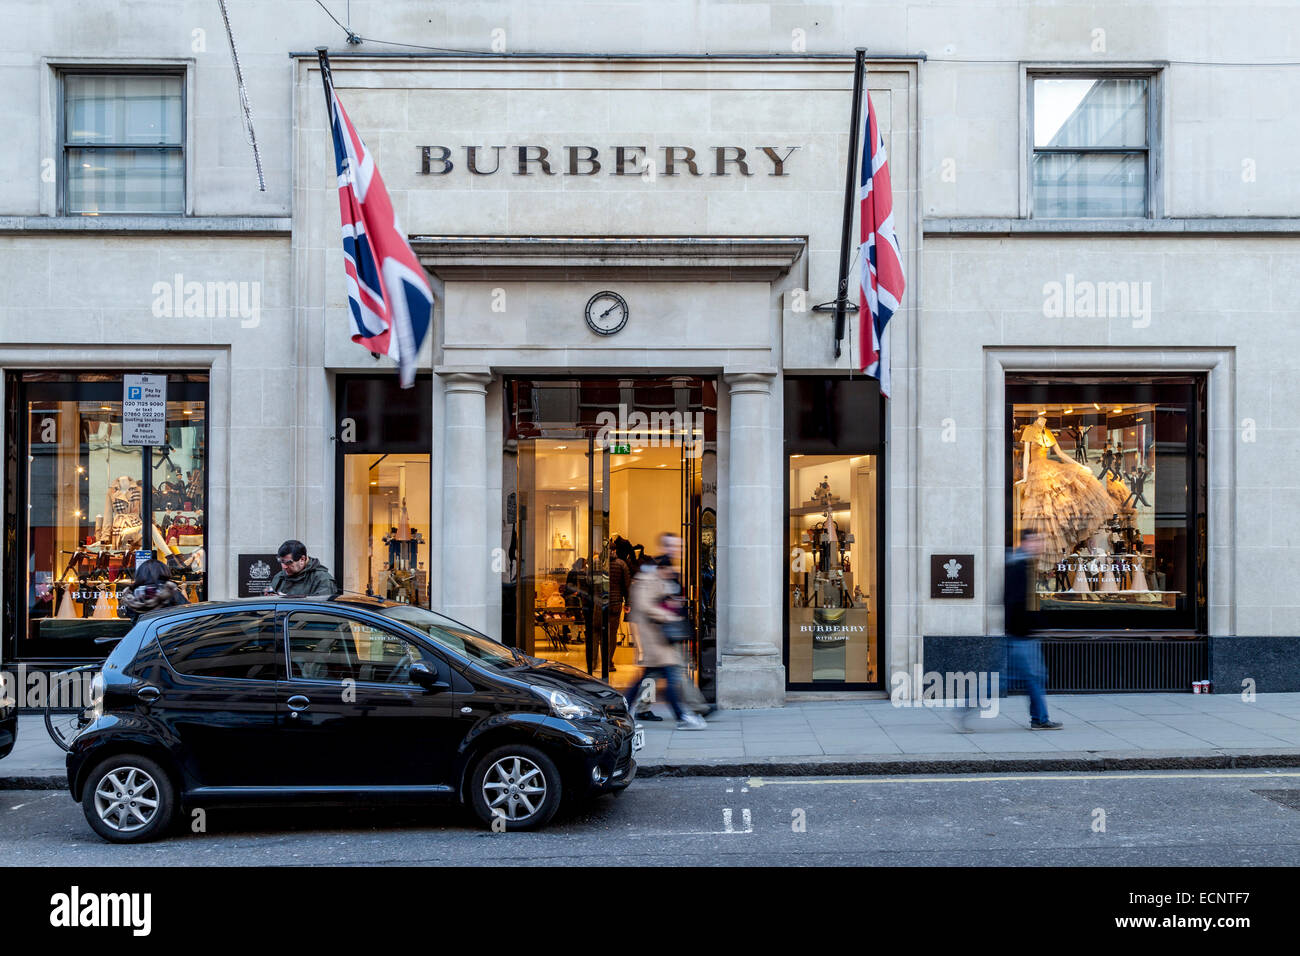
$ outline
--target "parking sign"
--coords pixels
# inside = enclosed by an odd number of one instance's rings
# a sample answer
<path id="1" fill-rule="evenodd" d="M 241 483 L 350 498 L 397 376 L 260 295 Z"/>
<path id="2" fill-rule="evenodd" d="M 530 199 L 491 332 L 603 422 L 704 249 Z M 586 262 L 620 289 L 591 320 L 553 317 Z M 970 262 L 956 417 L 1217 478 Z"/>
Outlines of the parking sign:
<path id="1" fill-rule="evenodd" d="M 124 375 L 123 416 L 123 445 L 165 445 L 166 405 L 167 380 L 165 375 L 141 375 Z"/>

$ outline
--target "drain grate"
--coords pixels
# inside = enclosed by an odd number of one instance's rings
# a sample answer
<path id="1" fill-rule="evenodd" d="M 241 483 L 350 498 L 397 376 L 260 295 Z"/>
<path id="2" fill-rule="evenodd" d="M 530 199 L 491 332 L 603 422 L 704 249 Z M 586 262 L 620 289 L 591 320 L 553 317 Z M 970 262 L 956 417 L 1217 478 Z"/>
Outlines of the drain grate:
<path id="1" fill-rule="evenodd" d="M 1274 790 L 1253 790 L 1252 792 L 1290 809 L 1300 810 L 1300 789 L 1278 789 Z"/>

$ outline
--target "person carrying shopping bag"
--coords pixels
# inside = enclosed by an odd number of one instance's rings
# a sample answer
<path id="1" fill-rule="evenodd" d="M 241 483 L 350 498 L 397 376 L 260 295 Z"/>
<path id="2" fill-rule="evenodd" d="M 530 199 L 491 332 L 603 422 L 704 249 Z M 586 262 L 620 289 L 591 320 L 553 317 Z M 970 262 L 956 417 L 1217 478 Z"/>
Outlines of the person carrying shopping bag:
<path id="1" fill-rule="evenodd" d="M 671 562 L 681 554 L 681 538 L 666 532 L 659 537 L 668 568 L 652 562 L 644 563 L 632 581 L 630 596 L 631 620 L 637 627 L 639 663 L 645 668 L 642 676 L 632 683 L 627 699 L 629 711 L 634 712 L 644 677 L 663 678 L 665 683 L 665 697 L 681 730 L 703 730 L 707 725 L 701 716 L 682 706 L 680 689 L 684 666 L 677 644 L 688 627 L 680 612 L 680 590 L 671 577 Z"/>

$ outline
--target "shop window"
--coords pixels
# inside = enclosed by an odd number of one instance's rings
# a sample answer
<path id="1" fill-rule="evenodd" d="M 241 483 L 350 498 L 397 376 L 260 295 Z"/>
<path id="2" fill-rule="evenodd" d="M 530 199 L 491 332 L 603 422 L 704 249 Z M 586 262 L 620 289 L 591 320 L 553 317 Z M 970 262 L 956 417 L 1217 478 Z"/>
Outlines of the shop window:
<path id="1" fill-rule="evenodd" d="M 432 437 L 431 379 L 420 378 L 412 389 L 401 389 L 395 376 L 342 378 L 339 383 L 338 476 L 340 511 L 337 542 L 339 579 L 344 591 L 369 594 L 424 607 L 429 605 L 429 522 L 431 514 L 430 454 Z"/>
<path id="2" fill-rule="evenodd" d="M 1032 216 L 1042 218 L 1144 217 L 1150 214 L 1154 76 L 1078 75 L 1039 75 L 1030 75 Z"/>
<path id="3" fill-rule="evenodd" d="M 70 72 L 63 74 L 62 146 L 64 159 L 65 213 L 73 215 L 133 214 L 183 214 L 185 210 L 184 133 L 184 73 L 153 74 L 101 74 Z"/>
<path id="4" fill-rule="evenodd" d="M 1009 384 L 1009 544 L 1020 547 L 1028 530 L 1036 531 L 1044 547 L 1036 568 L 1032 604 L 1041 626 L 1068 628 L 1195 627 L 1204 587 L 1196 542 L 1204 525 L 1203 471 L 1195 462 L 1204 449 L 1203 418 L 1193 385 L 1094 383 Z"/>
<path id="5" fill-rule="evenodd" d="M 7 650 L 19 658 L 103 657 L 104 649 L 93 644 L 94 638 L 124 632 L 129 624 L 123 600 L 139 561 L 153 556 L 167 563 L 173 579 L 191 603 L 206 599 L 207 382 L 197 375 L 169 375 L 164 445 L 149 447 L 123 445 L 122 418 L 123 376 L 115 373 L 27 373 L 9 376 L 6 386 L 11 401 L 8 435 L 18 451 L 19 473 L 7 492 L 6 523 L 18 533 L 6 540 L 8 562 L 19 580 L 15 593 L 23 606 L 6 606 L 6 621 L 13 621 L 16 643 Z"/>
<path id="6" fill-rule="evenodd" d="M 785 573 L 785 605 L 787 686 L 792 689 L 863 689 L 882 686 L 883 586 L 883 405 L 876 379 L 788 376 L 784 383 L 787 466 L 787 565 Z"/>
<path id="7" fill-rule="evenodd" d="M 876 651 L 879 624 L 876 564 L 878 459 L 875 455 L 845 456 L 791 455 L 789 463 L 789 563 L 788 588 L 789 679 L 792 684 L 871 684 L 879 681 Z"/>

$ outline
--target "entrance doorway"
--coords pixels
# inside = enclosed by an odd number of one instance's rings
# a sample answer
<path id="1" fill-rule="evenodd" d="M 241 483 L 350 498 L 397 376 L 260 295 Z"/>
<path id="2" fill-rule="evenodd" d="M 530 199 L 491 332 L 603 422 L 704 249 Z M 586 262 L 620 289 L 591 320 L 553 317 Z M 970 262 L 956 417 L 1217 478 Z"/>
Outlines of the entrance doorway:
<path id="1" fill-rule="evenodd" d="M 508 380 L 504 473 L 506 574 L 503 598 L 503 637 L 527 654 L 569 664 L 626 690 L 639 672 L 620 561 L 635 575 L 638 564 L 661 553 L 660 536 L 666 532 L 682 536 L 684 548 L 676 565 L 695 632 L 682 648 L 689 676 L 711 698 L 715 664 L 716 490 L 716 386 L 711 380 L 676 376 L 670 379 Z"/>

